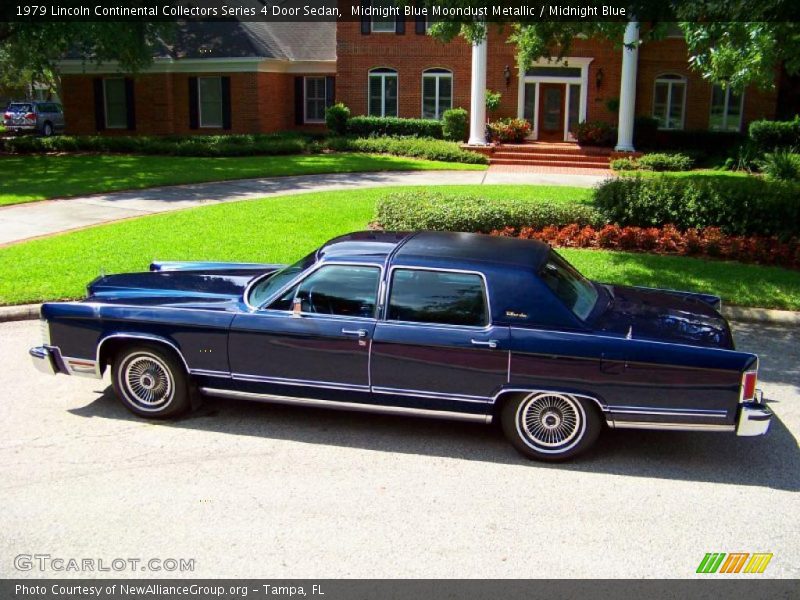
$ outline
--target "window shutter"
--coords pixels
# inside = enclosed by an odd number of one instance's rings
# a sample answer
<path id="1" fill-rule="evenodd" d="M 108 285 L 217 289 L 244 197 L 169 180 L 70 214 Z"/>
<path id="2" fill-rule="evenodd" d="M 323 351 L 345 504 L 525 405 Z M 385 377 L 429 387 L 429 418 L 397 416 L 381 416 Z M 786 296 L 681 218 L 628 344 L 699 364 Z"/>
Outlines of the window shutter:
<path id="1" fill-rule="evenodd" d="M 304 100 L 304 92 L 303 88 L 304 84 L 304 78 L 301 76 L 295 76 L 295 125 L 302 125 L 304 121 L 304 108 L 303 104 Z"/>
<path id="2" fill-rule="evenodd" d="M 104 103 L 103 82 L 102 78 L 94 78 L 93 82 L 94 98 L 95 127 L 97 131 L 101 131 L 105 129 L 105 114 Z"/>
<path id="3" fill-rule="evenodd" d="M 405 17 L 402 13 L 396 17 L 396 31 L 395 31 L 397 35 L 405 35 Z"/>
<path id="4" fill-rule="evenodd" d="M 418 35 L 426 35 L 426 17 L 418 14 L 415 18 L 415 33 Z"/>
<path id="5" fill-rule="evenodd" d="M 129 130 L 135 130 L 136 128 L 135 105 L 134 84 L 133 79 L 129 78 L 125 78 L 125 88 L 126 110 L 126 128 Z"/>
<path id="6" fill-rule="evenodd" d="M 371 4 L 371 0 L 361 0 L 361 7 L 362 11 L 361 22 L 361 35 L 369 35 L 371 32 L 371 17 L 365 15 L 364 13 L 370 8 Z"/>
<path id="7" fill-rule="evenodd" d="M 334 104 L 335 100 L 335 76 L 326 76 L 326 108 L 330 107 Z"/>
<path id="8" fill-rule="evenodd" d="M 198 77 L 189 77 L 188 81 L 189 91 L 189 95 L 188 99 L 189 103 L 189 125 L 190 129 L 199 129 L 199 106 L 198 83 Z"/>
<path id="9" fill-rule="evenodd" d="M 223 76 L 221 79 L 222 107 L 222 122 L 224 130 L 229 130 L 232 128 L 231 97 L 231 78 L 228 76 Z"/>

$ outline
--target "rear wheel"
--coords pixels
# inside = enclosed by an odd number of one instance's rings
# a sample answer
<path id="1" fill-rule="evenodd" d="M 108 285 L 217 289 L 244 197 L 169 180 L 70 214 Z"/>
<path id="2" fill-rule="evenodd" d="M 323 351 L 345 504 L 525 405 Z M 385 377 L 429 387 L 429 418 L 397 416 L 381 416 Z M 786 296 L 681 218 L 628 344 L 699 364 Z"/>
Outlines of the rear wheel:
<path id="1" fill-rule="evenodd" d="M 510 400 L 503 408 L 501 422 L 505 435 L 516 449 L 527 458 L 552 462 L 569 459 L 589 448 L 596 440 L 602 428 L 602 422 L 594 407 L 583 400 L 567 394 L 552 392 L 537 392 Z"/>
<path id="2" fill-rule="evenodd" d="M 42 131 L 43 135 L 47 137 L 52 136 L 54 132 L 53 125 L 49 122 L 45 122 L 43 126 L 43 130 Z"/>
<path id="3" fill-rule="evenodd" d="M 116 393 L 128 410 L 139 416 L 150 418 L 166 418 L 180 415 L 191 407 L 187 373 L 177 357 L 171 352 L 156 346 L 142 345 L 123 349 L 114 357 L 112 371 L 112 383 Z"/>

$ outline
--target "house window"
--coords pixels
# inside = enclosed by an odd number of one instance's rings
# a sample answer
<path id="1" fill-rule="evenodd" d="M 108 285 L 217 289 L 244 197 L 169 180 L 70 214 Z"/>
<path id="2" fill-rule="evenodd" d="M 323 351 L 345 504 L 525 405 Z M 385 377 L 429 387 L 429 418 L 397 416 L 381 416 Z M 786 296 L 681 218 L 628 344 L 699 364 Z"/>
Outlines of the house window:
<path id="1" fill-rule="evenodd" d="M 199 109 L 199 123 L 200 127 L 211 128 L 219 128 L 223 127 L 222 77 L 198 77 Z"/>
<path id="2" fill-rule="evenodd" d="M 305 77 L 305 98 L 304 103 L 305 107 L 304 122 L 309 123 L 319 123 L 324 122 L 325 118 L 326 100 L 326 77 Z"/>
<path id="3" fill-rule="evenodd" d="M 396 117 L 398 113 L 398 80 L 397 71 L 390 69 L 372 69 L 369 74 L 369 115 L 383 117 Z"/>
<path id="4" fill-rule="evenodd" d="M 373 0 L 372 7 L 376 10 L 383 9 L 388 16 L 384 17 L 380 16 L 373 16 L 371 19 L 371 31 L 374 33 L 396 33 L 396 19 L 394 15 L 388 15 L 389 9 L 395 6 L 393 0 Z"/>
<path id="5" fill-rule="evenodd" d="M 111 78 L 103 80 L 105 119 L 105 127 L 111 129 L 124 129 L 128 127 L 127 118 L 126 87 L 124 78 Z"/>
<path id="6" fill-rule="evenodd" d="M 712 89 L 712 96 L 709 123 L 709 129 L 721 131 L 740 131 L 741 127 L 743 102 L 743 95 L 735 93 L 730 87 L 724 88 L 718 85 L 714 85 Z"/>
<path id="7" fill-rule="evenodd" d="M 444 112 L 452 108 L 452 73 L 444 69 L 430 69 L 423 72 L 422 81 L 423 85 L 422 104 L 422 117 L 428 119 L 441 119 Z"/>
<path id="8" fill-rule="evenodd" d="M 674 130 L 684 128 L 685 116 L 686 79 L 678 75 L 668 74 L 657 78 L 655 82 L 653 109 L 653 117 L 658 120 L 660 129 Z"/>

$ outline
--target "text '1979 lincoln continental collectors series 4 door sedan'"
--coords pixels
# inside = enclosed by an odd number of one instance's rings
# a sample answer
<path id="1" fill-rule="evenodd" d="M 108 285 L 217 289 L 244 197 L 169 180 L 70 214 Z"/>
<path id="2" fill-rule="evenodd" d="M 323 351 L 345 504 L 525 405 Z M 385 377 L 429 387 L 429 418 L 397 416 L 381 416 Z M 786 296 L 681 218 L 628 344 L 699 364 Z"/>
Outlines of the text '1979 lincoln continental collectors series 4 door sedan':
<path id="1" fill-rule="evenodd" d="M 766 434 L 772 414 L 756 389 L 758 356 L 735 350 L 729 325 L 719 312 L 720 298 L 710 295 L 601 284 L 585 278 L 545 243 L 473 234 L 361 232 L 338 237 L 292 265 L 191 262 L 153 263 L 150 272 L 101 276 L 90 284 L 86 300 L 44 304 L 41 310 L 44 344 L 30 351 L 36 365 L 45 372 L 100 377 L 108 365 L 116 393 L 130 411 L 144 417 L 174 417 L 188 410 L 196 393 L 219 397 L 489 422 L 498 418 L 508 439 L 524 455 L 545 461 L 570 458 L 589 447 L 604 427 L 729 432 L 746 436 Z"/>

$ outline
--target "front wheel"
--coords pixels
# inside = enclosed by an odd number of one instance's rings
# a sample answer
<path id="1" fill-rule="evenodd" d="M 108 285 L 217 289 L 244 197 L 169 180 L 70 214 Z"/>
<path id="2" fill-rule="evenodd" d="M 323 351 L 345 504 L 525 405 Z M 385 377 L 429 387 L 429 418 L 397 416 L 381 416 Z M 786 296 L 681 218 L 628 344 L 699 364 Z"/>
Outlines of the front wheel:
<path id="1" fill-rule="evenodd" d="M 190 408 L 190 399 L 187 375 L 183 366 L 173 353 L 155 346 L 148 345 L 123 349 L 114 358 L 112 370 L 112 383 L 116 393 L 128 410 L 139 416 L 150 418 L 165 418 L 177 416 Z"/>
<path id="2" fill-rule="evenodd" d="M 602 428 L 602 423 L 596 410 L 584 401 L 571 395 L 553 392 L 537 392 L 510 400 L 503 408 L 501 420 L 503 430 L 507 438 L 520 453 L 529 458 L 542 461 L 554 462 L 569 459 L 589 448 L 596 440 Z"/>
<path id="3" fill-rule="evenodd" d="M 43 131 L 42 132 L 45 137 L 48 137 L 53 135 L 54 131 L 52 124 L 50 122 L 46 122 L 43 127 Z"/>

